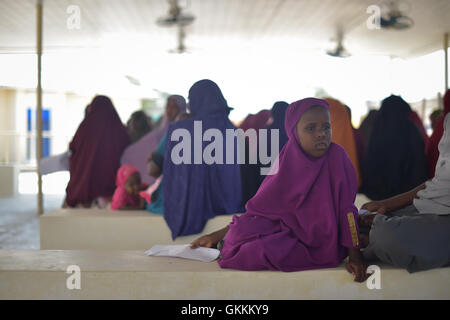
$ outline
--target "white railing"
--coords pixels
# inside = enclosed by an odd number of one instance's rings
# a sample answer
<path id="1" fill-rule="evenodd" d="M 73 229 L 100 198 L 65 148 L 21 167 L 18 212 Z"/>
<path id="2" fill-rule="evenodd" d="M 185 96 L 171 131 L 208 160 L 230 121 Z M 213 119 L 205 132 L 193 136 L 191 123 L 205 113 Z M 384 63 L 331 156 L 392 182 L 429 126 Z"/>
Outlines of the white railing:
<path id="1" fill-rule="evenodd" d="M 36 170 L 36 131 L 26 132 L 21 132 L 9 130 L 0 130 L 0 165 L 17 165 L 24 169 Z M 50 138 L 50 155 L 61 153 L 67 150 L 71 137 L 58 135 L 47 132 L 43 132 L 42 137 L 45 138 Z"/>

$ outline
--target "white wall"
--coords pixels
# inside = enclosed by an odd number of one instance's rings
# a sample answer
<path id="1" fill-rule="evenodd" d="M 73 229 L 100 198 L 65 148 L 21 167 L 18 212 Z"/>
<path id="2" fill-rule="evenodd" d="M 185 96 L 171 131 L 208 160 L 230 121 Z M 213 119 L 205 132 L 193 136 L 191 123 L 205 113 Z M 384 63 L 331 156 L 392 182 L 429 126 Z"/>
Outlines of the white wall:
<path id="1" fill-rule="evenodd" d="M 14 108 L 15 104 L 16 94 L 15 90 L 9 89 L 0 89 L 0 163 L 13 162 L 15 157 L 16 149 L 15 137 L 8 134 L 15 131 L 15 115 Z"/>

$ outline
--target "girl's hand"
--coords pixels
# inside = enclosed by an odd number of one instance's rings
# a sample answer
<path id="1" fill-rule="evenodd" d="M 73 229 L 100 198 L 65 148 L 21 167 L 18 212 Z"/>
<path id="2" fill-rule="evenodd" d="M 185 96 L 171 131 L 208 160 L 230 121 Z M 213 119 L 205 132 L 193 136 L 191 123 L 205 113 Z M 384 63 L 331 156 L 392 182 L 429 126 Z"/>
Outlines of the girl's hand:
<path id="1" fill-rule="evenodd" d="M 201 237 L 197 239 L 192 242 L 190 248 L 194 249 L 201 246 L 202 247 L 208 247 L 206 248 L 216 247 L 219 242 L 224 238 L 229 229 L 229 225 L 224 228 L 207 235 Z"/>
<path id="2" fill-rule="evenodd" d="M 150 163 L 152 159 L 153 155 L 156 151 L 153 151 L 148 157 L 147 155 L 146 162 L 149 163 Z"/>
<path id="3" fill-rule="evenodd" d="M 220 238 L 218 242 L 212 235 L 208 234 L 197 239 L 192 242 L 190 248 L 193 249 L 200 247 L 205 247 L 210 248 L 217 245 L 217 244 L 220 240 Z"/>
<path id="4" fill-rule="evenodd" d="M 348 272 L 354 275 L 354 281 L 357 282 L 364 282 L 369 276 L 366 271 L 368 266 L 367 265 L 364 261 L 352 260 L 350 259 L 348 263 L 346 263 L 346 268 Z"/>
<path id="5" fill-rule="evenodd" d="M 358 282 L 362 282 L 366 280 L 369 276 L 366 271 L 368 266 L 365 262 L 365 261 L 360 251 L 360 249 L 354 248 L 349 248 L 348 255 L 348 261 L 345 266 L 348 272 L 354 275 L 354 281 Z"/>
<path id="6" fill-rule="evenodd" d="M 148 171 L 149 175 L 155 178 L 157 178 L 162 174 L 162 170 L 153 162 L 149 162 L 148 167 Z"/>

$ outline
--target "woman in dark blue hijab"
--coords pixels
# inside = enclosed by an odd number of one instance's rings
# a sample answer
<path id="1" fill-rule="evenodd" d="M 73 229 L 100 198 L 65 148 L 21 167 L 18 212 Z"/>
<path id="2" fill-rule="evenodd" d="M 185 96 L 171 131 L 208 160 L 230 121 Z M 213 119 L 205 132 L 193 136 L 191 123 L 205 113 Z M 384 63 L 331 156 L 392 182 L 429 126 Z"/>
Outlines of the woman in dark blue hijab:
<path id="1" fill-rule="evenodd" d="M 237 160 L 237 139 L 233 138 L 233 155 L 231 163 L 227 159 L 226 136 L 226 129 L 236 129 L 227 116 L 231 110 L 216 83 L 210 80 L 202 80 L 195 83 L 189 91 L 189 106 L 192 117 L 188 119 L 170 125 L 168 130 L 163 170 L 164 180 L 163 192 L 164 198 L 164 217 L 172 233 L 172 238 L 200 233 L 209 219 L 218 215 L 231 214 L 243 212 L 242 204 L 240 167 Z M 214 135 L 208 139 L 204 135 L 209 128 L 223 137 L 221 146 L 222 156 L 215 158 L 219 160 L 209 164 L 205 163 L 204 156 L 209 145 L 217 142 L 218 138 Z M 184 134 L 191 137 L 186 145 L 188 148 L 181 149 L 179 144 L 187 142 L 179 138 Z M 210 153 L 214 157 L 220 154 L 218 149 Z M 185 159 L 181 162 L 177 157 Z"/>

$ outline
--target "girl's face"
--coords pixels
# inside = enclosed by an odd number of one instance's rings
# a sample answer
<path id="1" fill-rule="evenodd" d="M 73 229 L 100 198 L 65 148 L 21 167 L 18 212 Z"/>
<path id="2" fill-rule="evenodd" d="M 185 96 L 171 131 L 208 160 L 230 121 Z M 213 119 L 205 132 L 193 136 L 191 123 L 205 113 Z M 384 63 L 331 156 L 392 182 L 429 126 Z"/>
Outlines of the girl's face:
<path id="1" fill-rule="evenodd" d="M 140 190 L 141 186 L 141 178 L 139 173 L 137 172 L 135 172 L 129 176 L 125 184 L 125 190 L 131 195 L 139 195 Z"/>
<path id="2" fill-rule="evenodd" d="M 332 132 L 329 111 L 325 108 L 321 106 L 312 106 L 302 115 L 296 126 L 298 139 L 303 150 L 309 155 L 315 157 L 320 157 L 324 155 L 328 149 L 331 142 Z"/>

